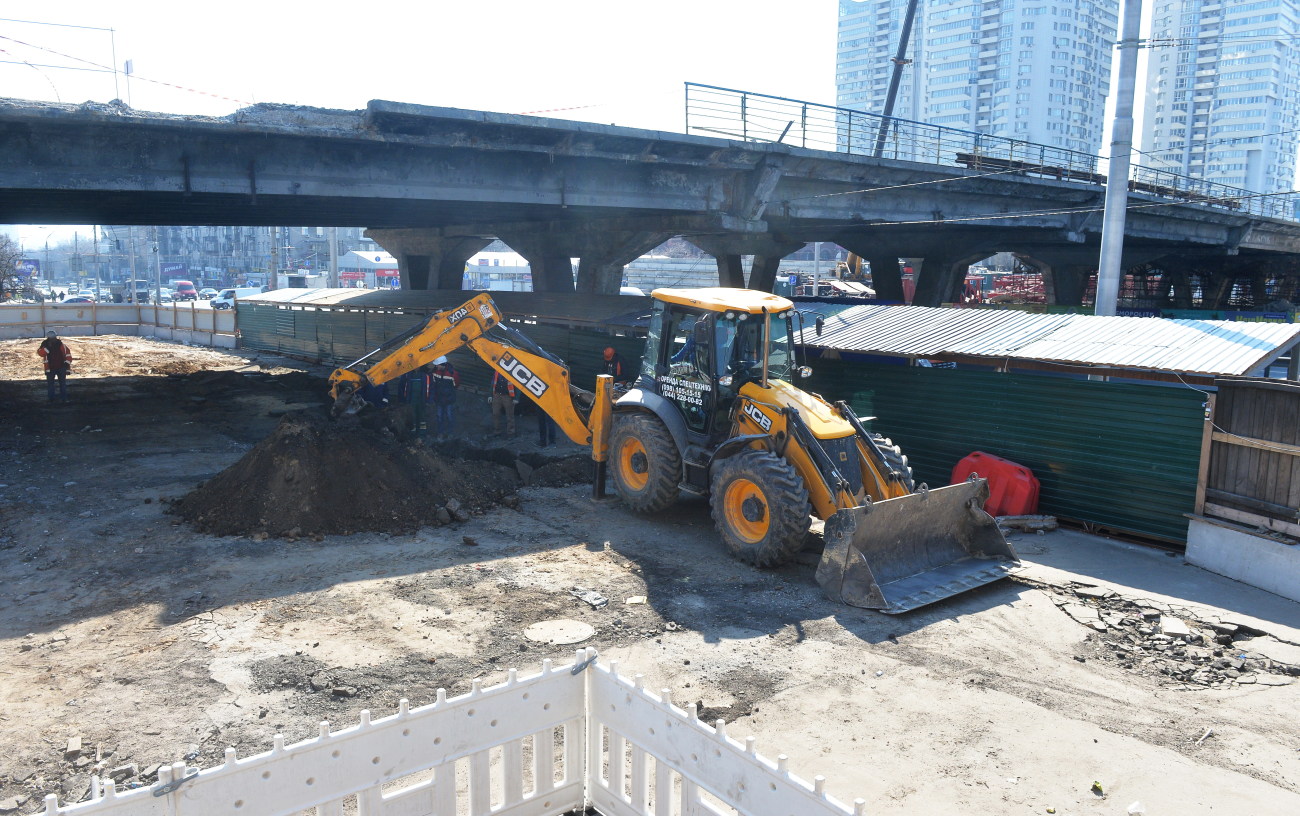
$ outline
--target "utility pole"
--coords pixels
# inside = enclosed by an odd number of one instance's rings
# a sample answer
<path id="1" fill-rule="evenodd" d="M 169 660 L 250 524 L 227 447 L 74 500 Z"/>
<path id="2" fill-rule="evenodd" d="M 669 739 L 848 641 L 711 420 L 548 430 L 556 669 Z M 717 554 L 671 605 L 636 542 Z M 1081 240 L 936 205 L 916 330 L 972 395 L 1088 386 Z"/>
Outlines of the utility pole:
<path id="1" fill-rule="evenodd" d="M 884 109 L 877 137 L 877 141 L 873 155 L 878 158 L 882 156 L 887 136 L 888 126 L 893 112 L 903 67 L 911 62 L 906 56 L 918 2 L 914 0 L 909 1 L 900 35 L 899 47 L 893 60 L 894 63 Z M 849 144 L 849 153 L 853 149 Z"/>
<path id="2" fill-rule="evenodd" d="M 278 246 L 279 236 L 278 228 L 273 226 L 270 229 L 270 269 L 267 278 L 267 290 L 269 291 L 277 289 L 276 283 L 278 275 L 279 263 L 279 250 Z"/>
<path id="3" fill-rule="evenodd" d="M 137 255 L 136 238 L 134 226 L 129 226 L 129 233 L 130 265 L 130 279 L 126 284 L 124 288 L 123 302 L 137 302 L 135 286 L 135 282 L 138 277 L 137 266 Z"/>
<path id="4" fill-rule="evenodd" d="M 160 227 L 154 226 L 154 239 L 153 250 L 155 255 L 154 276 L 154 292 L 153 303 L 156 308 L 161 302 L 161 254 Z"/>
<path id="5" fill-rule="evenodd" d="M 1112 130 L 1095 301 L 1094 314 L 1112 316 L 1116 315 L 1128 197 L 1128 182 L 1133 130 L 1133 113 L 1142 4 L 1141 0 L 1125 0 L 1124 6 L 1117 75 L 1116 110 Z"/>
<path id="6" fill-rule="evenodd" d="M 94 250 L 95 288 L 96 298 L 97 302 L 100 297 L 102 274 L 101 262 L 99 257 L 101 236 L 99 226 L 95 225 Z"/>
<path id="7" fill-rule="evenodd" d="M 820 254 L 821 242 L 814 242 L 814 249 L 813 280 L 812 294 L 814 297 L 819 296 L 820 292 L 819 288 L 820 270 Z"/>
<path id="8" fill-rule="evenodd" d="M 328 227 L 329 251 L 329 272 L 327 282 L 328 288 L 336 288 L 339 286 L 338 269 L 338 231 L 337 227 Z"/>

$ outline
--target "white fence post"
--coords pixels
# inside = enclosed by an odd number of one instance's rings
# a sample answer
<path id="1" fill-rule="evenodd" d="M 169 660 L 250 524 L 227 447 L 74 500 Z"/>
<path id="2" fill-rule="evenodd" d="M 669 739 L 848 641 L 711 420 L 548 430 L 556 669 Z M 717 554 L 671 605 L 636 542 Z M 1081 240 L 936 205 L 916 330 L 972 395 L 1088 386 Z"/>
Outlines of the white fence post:
<path id="1" fill-rule="evenodd" d="M 645 691 L 640 677 L 634 682 L 618 675 L 616 663 L 607 668 L 595 664 L 595 651 L 579 649 L 573 663 L 556 669 L 545 660 L 540 673 L 521 679 L 512 669 L 505 683 L 487 689 L 474 679 L 471 692 L 451 699 L 440 689 L 433 704 L 412 710 L 404 699 L 396 714 L 373 721 L 364 710 L 357 725 L 337 731 L 322 721 L 316 737 L 286 747 L 282 735 L 274 737 L 271 751 L 242 759 L 230 747 L 221 766 L 200 771 L 178 763 L 160 768 L 155 786 L 119 793 L 111 781 L 94 787 L 92 801 L 60 807 L 52 794 L 45 801 L 45 816 L 292 816 L 313 808 L 317 816 L 341 816 L 355 796 L 358 816 L 554 816 L 592 806 L 604 816 L 712 816 L 729 813 L 751 816 L 849 816 L 849 809 L 825 794 L 822 776 L 811 785 L 787 772 L 783 756 L 775 763 L 756 754 L 752 738 L 742 745 L 729 737 L 721 721 L 713 729 L 695 719 L 694 705 L 687 712 Z M 533 785 L 526 790 L 523 773 L 525 744 L 531 747 Z M 563 729 L 563 769 L 556 769 L 556 729 Z M 465 762 L 468 790 L 457 789 L 457 768 Z M 864 805 L 859 799 L 852 814 L 864 816 Z M 647 767 L 651 759 L 656 764 L 652 780 Z"/>

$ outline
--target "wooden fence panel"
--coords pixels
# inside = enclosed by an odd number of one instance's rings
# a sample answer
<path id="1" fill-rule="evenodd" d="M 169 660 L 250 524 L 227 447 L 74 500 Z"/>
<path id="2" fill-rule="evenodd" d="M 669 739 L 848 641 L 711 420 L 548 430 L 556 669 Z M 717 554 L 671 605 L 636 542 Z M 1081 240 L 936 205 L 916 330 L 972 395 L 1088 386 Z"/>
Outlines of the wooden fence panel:
<path id="1" fill-rule="evenodd" d="M 1219 391 L 1215 406 L 1205 487 L 1204 514 L 1300 536 L 1300 384 L 1283 380 L 1243 379 L 1216 380 Z"/>

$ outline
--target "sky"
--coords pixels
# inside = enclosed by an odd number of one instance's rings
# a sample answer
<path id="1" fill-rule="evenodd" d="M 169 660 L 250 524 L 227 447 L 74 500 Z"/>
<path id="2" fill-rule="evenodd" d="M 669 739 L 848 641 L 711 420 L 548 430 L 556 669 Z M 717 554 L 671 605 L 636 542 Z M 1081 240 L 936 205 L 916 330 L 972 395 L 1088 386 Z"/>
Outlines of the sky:
<path id="1" fill-rule="evenodd" d="M 38 4 L 10 4 L 0 30 L 0 96 L 76 104 L 120 98 L 138 110 L 223 116 L 252 103 L 281 103 L 354 110 L 373 99 L 552 117 L 682 132 L 685 82 L 692 82 L 834 104 L 837 0 L 551 0 L 427 0 L 423 3 L 371 0 L 347 3 L 228 0 L 209 4 L 125 0 L 117 3 L 51 0 Z M 17 236 L 27 245 L 71 238 L 72 228 L 29 229 Z M 128 59 L 133 66 L 130 80 L 121 72 Z"/>

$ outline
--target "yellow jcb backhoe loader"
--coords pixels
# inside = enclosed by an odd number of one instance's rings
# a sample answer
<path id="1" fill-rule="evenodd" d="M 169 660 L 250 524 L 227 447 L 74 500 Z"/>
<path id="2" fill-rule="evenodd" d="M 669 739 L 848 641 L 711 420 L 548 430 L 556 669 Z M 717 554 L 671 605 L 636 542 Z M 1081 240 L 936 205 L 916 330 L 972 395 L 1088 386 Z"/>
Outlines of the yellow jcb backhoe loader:
<path id="1" fill-rule="evenodd" d="M 506 324 L 486 293 L 456 309 L 435 314 L 414 329 L 330 376 L 336 412 L 350 411 L 364 382 L 379 385 L 461 347 L 468 347 L 496 370 L 509 377 L 578 444 L 592 446 L 597 471 L 595 493 L 602 496 L 607 461 L 618 496 L 636 513 L 653 513 L 667 508 L 684 492 L 710 497 L 713 520 L 726 546 L 737 557 L 760 568 L 787 562 L 803 547 L 812 515 L 825 520 L 825 546 L 816 577 L 831 599 L 892 613 L 904 612 L 1004 577 L 1020 563 L 992 518 L 981 509 L 989 491 L 983 479 L 931 490 L 915 486 L 905 457 L 891 441 L 868 431 L 845 402 L 829 403 L 789 382 L 812 372 L 797 363 L 793 339 L 801 320 L 788 299 L 742 288 L 657 289 L 638 383 L 613 403 L 611 378 L 599 376 L 594 394 L 572 386 L 567 366 Z"/>

